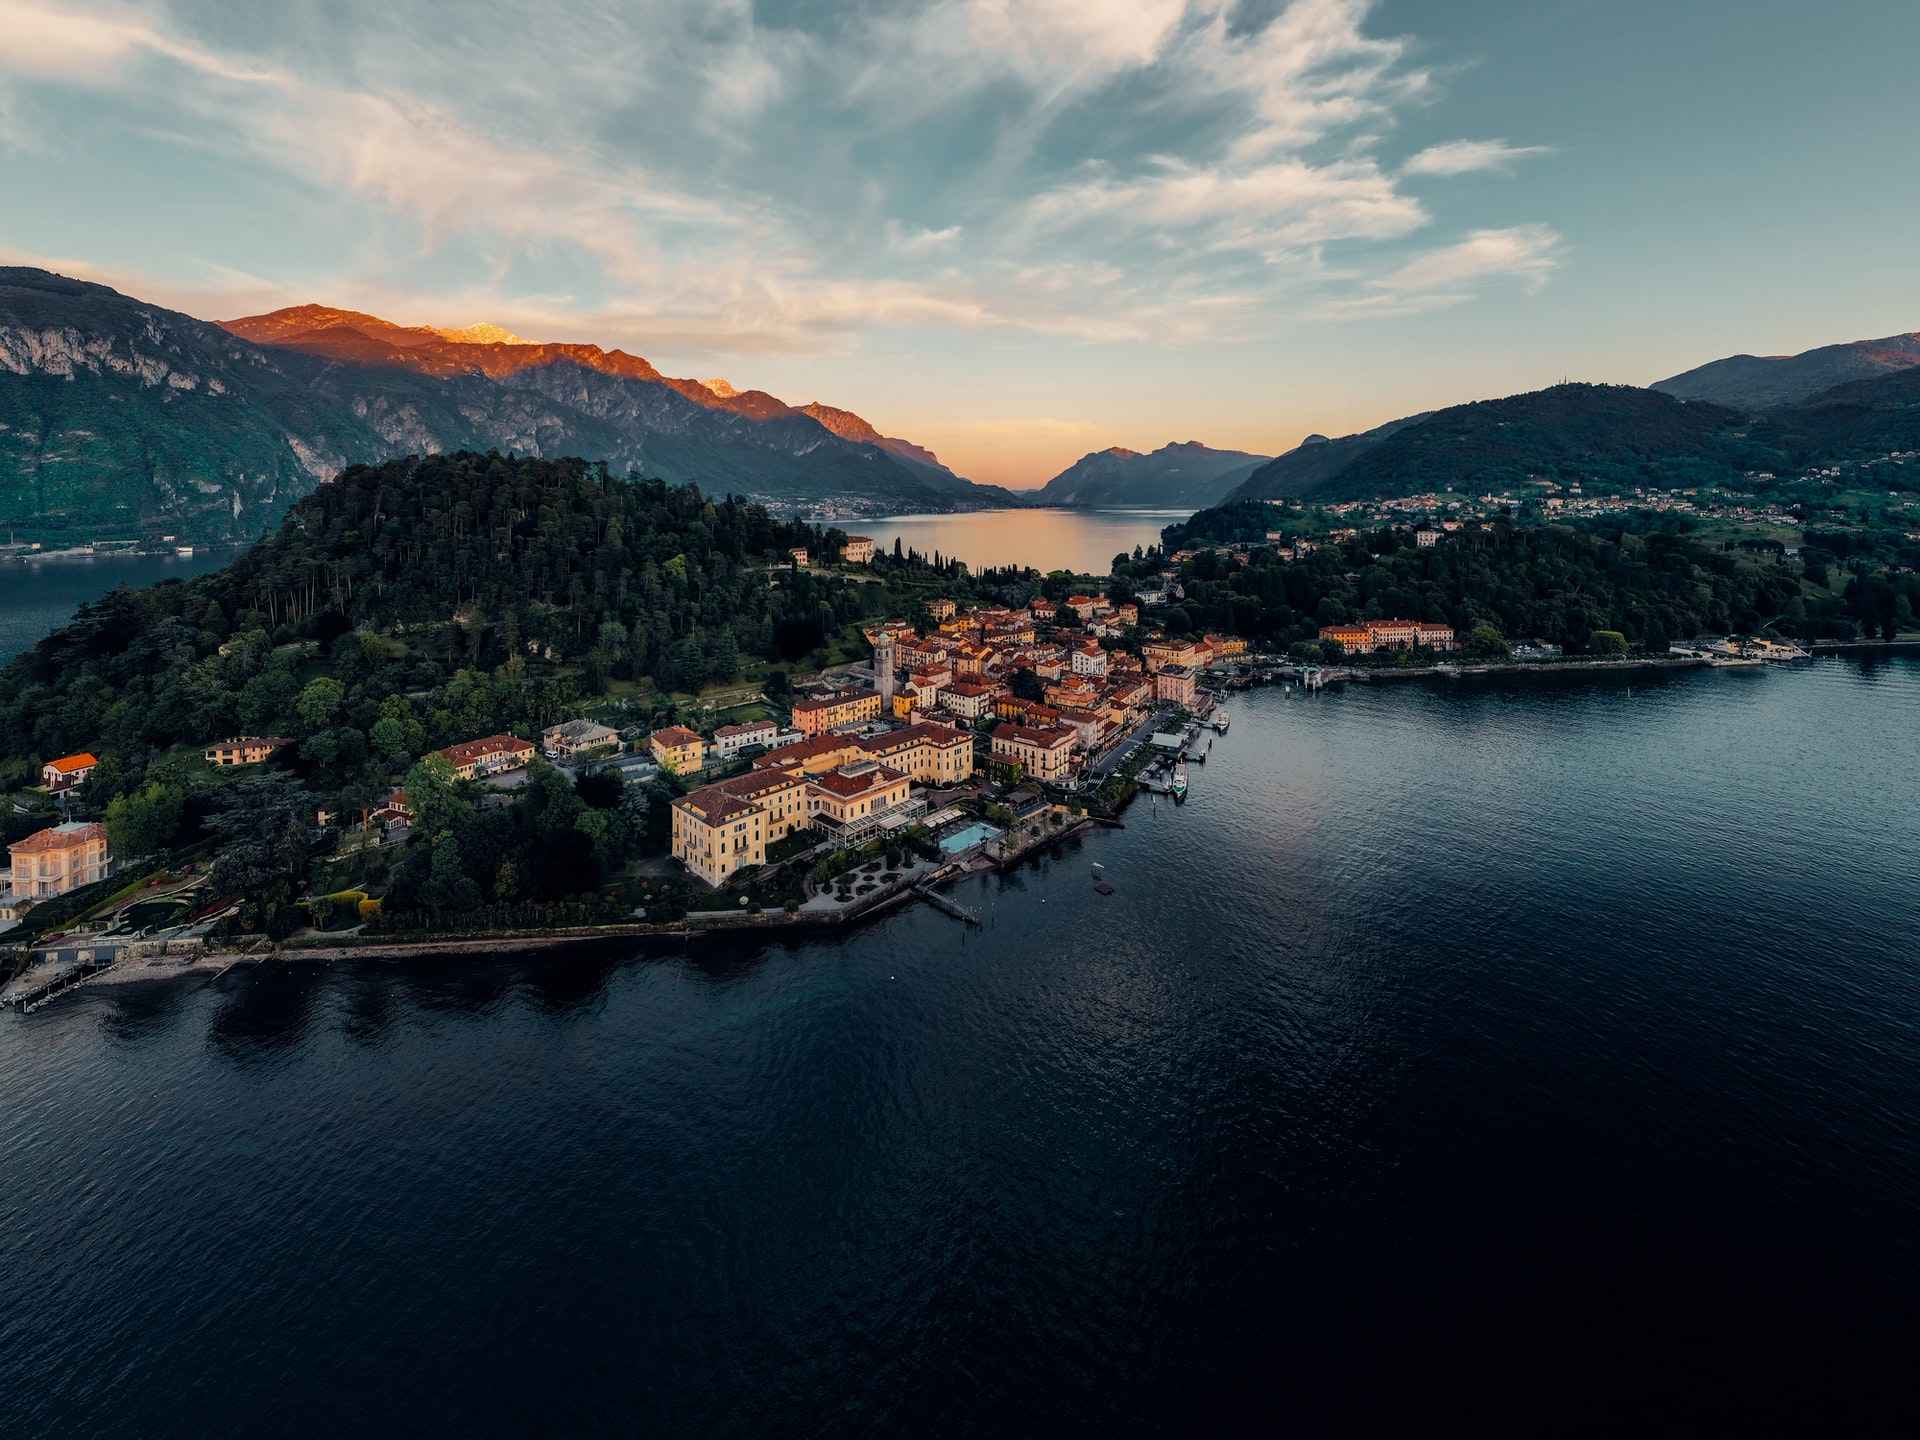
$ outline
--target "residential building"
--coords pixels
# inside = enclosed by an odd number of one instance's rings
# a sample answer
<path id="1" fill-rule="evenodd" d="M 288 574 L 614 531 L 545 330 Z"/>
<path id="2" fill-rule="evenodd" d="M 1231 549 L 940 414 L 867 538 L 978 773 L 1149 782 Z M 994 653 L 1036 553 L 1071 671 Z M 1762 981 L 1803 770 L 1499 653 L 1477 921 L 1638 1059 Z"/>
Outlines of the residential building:
<path id="1" fill-rule="evenodd" d="M 1077 706 L 1062 706 L 1059 711 L 1061 724 L 1073 730 L 1078 744 L 1083 751 L 1091 751 L 1099 745 L 1106 728 L 1105 716 L 1097 709 Z M 1097 705 L 1097 701 L 1091 701 L 1089 705 Z"/>
<path id="2" fill-rule="evenodd" d="M 1133 677 L 1119 680 L 1109 688 L 1108 701 L 1129 713 L 1143 712 L 1153 700 L 1154 692 L 1153 684 L 1144 678 Z"/>
<path id="3" fill-rule="evenodd" d="M 942 693 L 943 707 L 950 712 L 969 720 L 976 720 L 990 713 L 996 696 L 1003 691 L 1003 687 L 993 684 L 957 680 Z"/>
<path id="4" fill-rule="evenodd" d="M 92 770 L 99 764 L 98 758 L 90 752 L 82 752 L 47 762 L 42 769 L 42 783 L 50 791 L 57 792 L 73 788 L 83 783 Z"/>
<path id="5" fill-rule="evenodd" d="M 789 550 L 789 556 L 792 563 L 796 568 L 807 568 L 809 564 L 809 553 L 804 547 L 796 547 Z"/>
<path id="6" fill-rule="evenodd" d="M 620 743 L 618 732 L 605 725 L 582 717 L 550 727 L 543 731 L 541 748 L 549 758 L 558 759 L 573 757 L 593 750 L 618 747 Z"/>
<path id="7" fill-rule="evenodd" d="M 951 619 L 957 614 L 957 603 L 949 598 L 938 598 L 927 601 L 924 607 L 929 615 L 937 622 Z"/>
<path id="8" fill-rule="evenodd" d="M 238 736 L 214 743 L 204 751 L 205 762 L 218 768 L 252 765 L 262 763 L 276 750 L 293 742 L 285 737 L 259 736 Z"/>
<path id="9" fill-rule="evenodd" d="M 881 715 L 881 697 L 877 690 L 841 690 L 816 698 L 795 701 L 792 707 L 793 726 L 810 737 L 839 726 L 874 720 Z"/>
<path id="10" fill-rule="evenodd" d="M 1046 686 L 1044 692 L 1045 703 L 1052 706 L 1084 706 L 1092 704 L 1097 699 L 1098 687 L 1088 677 L 1077 675 L 1067 675 Z"/>
<path id="11" fill-rule="evenodd" d="M 1093 677 L 1104 677 L 1107 672 L 1107 656 L 1105 651 L 1095 640 L 1088 640 L 1075 647 L 1070 656 L 1072 672 L 1077 675 Z"/>
<path id="12" fill-rule="evenodd" d="M 842 561 L 851 564 L 868 564 L 875 554 L 875 543 L 870 537 L 854 535 L 848 537 L 842 549 Z"/>
<path id="13" fill-rule="evenodd" d="M 706 742 L 698 733 L 684 726 L 674 725 L 652 732 L 649 738 L 649 749 L 663 769 L 675 775 L 693 774 L 704 768 Z"/>
<path id="14" fill-rule="evenodd" d="M 714 888 L 723 884 L 741 869 L 765 863 L 767 818 L 757 805 L 724 792 L 719 786 L 708 786 L 675 800 L 671 808 L 671 852 L 693 874 Z"/>
<path id="15" fill-rule="evenodd" d="M 1200 642 L 1184 641 L 1157 641 L 1145 644 L 1142 648 L 1147 670 L 1156 672 L 1168 665 L 1195 668 L 1203 663 L 1206 654 L 1205 647 Z"/>
<path id="16" fill-rule="evenodd" d="M 1158 701 L 1175 703 L 1185 708 L 1191 708 L 1195 699 L 1195 673 L 1191 668 L 1180 665 L 1166 665 L 1154 674 L 1155 696 Z"/>
<path id="17" fill-rule="evenodd" d="M 861 739 L 859 749 L 865 756 L 902 772 L 922 784 L 949 786 L 963 782 L 973 774 L 973 741 L 969 734 L 940 724 L 922 721 L 882 735 Z"/>
<path id="18" fill-rule="evenodd" d="M 12 891 L 16 900 L 38 900 L 56 896 L 108 877 L 111 867 L 106 826 L 91 822 L 69 822 L 46 828 L 10 845 Z"/>
<path id="19" fill-rule="evenodd" d="M 1077 735 L 1073 729 L 1062 727 L 1031 728 L 1006 721 L 995 728 L 991 741 L 993 758 L 1000 763 L 1020 766 L 1026 775 L 1039 780 L 1056 783 L 1066 778 L 1070 772 Z"/>
<path id="20" fill-rule="evenodd" d="M 509 734 L 499 734 L 447 747 L 436 753 L 447 761 L 458 779 L 467 780 L 483 778 L 525 767 L 535 758 L 535 748 L 531 742 Z"/>
<path id="21" fill-rule="evenodd" d="M 711 739 L 711 747 L 716 759 L 732 759 L 746 749 L 758 746 L 770 746 L 778 730 L 777 724 L 769 719 L 722 726 L 716 728 Z"/>
<path id="22" fill-rule="evenodd" d="M 1246 654 L 1249 648 L 1248 643 L 1244 638 L 1212 633 L 1205 635 L 1205 642 L 1215 658 L 1227 658 Z"/>
<path id="23" fill-rule="evenodd" d="M 1375 648 L 1372 631 L 1365 625 L 1334 625 L 1321 627 L 1319 634 L 1322 641 L 1338 643 L 1348 655 L 1369 654 Z"/>
<path id="24" fill-rule="evenodd" d="M 1438 543 L 1442 532 L 1432 529 L 1422 528 L 1416 532 L 1416 542 L 1419 549 L 1432 548 Z"/>

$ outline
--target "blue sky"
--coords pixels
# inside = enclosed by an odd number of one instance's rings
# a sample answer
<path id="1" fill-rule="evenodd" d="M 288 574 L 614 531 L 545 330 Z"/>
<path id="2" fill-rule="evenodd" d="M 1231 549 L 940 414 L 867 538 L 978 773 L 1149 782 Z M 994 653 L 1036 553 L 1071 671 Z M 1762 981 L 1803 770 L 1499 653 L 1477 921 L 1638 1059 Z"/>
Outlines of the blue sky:
<path id="1" fill-rule="evenodd" d="M 437 5 L 411 0 L 235 5 L 0 1 L 0 254 L 87 275 L 211 319 L 314 300 L 442 326 L 492 320 L 528 337 L 623 345 L 667 369 L 850 407 L 980 479 L 1035 485 L 1088 449 L 1189 439 L 1268 452 L 1412 411 L 1573 377 L 1643 382 L 1735 350 L 1776 352 L 1920 327 L 1911 251 L 1920 209 L 1912 56 L 1920 53 L 1920 6 L 1879 3 L 1359 3 L 1355 0 L 864 0 L 739 0 Z"/>

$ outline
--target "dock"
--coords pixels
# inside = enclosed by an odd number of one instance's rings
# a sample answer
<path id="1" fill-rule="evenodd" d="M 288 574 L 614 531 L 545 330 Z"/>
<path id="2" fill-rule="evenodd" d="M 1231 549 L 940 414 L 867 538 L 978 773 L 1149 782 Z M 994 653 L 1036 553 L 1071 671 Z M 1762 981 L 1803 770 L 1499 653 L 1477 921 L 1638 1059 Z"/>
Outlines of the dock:
<path id="1" fill-rule="evenodd" d="M 912 887 L 915 895 L 956 919 L 977 927 L 983 924 L 979 917 L 962 905 L 936 890 L 923 881 Z"/>

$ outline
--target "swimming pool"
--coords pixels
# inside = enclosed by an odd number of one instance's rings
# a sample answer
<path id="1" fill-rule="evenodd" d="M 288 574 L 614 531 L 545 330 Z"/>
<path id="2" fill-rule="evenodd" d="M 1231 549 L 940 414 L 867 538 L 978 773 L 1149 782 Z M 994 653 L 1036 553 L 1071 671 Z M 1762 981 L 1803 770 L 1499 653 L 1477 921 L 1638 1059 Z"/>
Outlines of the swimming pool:
<path id="1" fill-rule="evenodd" d="M 999 829 L 984 822 L 976 821 L 942 838 L 938 842 L 941 849 L 948 854 L 955 854 L 999 837 L 1002 833 Z"/>

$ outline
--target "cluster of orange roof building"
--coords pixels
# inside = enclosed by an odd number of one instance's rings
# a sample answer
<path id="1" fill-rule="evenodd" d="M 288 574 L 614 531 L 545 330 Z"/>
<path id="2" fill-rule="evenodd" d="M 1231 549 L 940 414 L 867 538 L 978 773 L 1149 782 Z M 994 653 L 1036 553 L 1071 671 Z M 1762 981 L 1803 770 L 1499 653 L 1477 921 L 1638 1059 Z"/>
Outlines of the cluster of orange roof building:
<path id="1" fill-rule="evenodd" d="M 748 772 L 696 789 L 673 805 L 673 852 L 698 878 L 717 886 L 747 866 L 765 863 L 767 847 L 808 825 L 845 840 L 910 823 L 927 810 L 913 786 L 948 788 L 970 780 L 975 768 L 974 732 L 990 726 L 987 757 L 1002 777 L 1058 784 L 1071 778 L 1086 760 L 1160 704 L 1193 705 L 1198 671 L 1219 659 L 1245 652 L 1246 642 L 1226 636 L 1146 644 L 1143 659 L 1101 644 L 1139 623 L 1136 605 L 1074 594 L 1059 602 L 1037 599 L 1024 609 L 981 607 L 964 613 L 952 599 L 936 599 L 924 606 L 934 628 L 924 635 L 905 619 L 881 622 L 865 632 L 876 653 L 870 685 L 847 685 L 795 700 L 787 736 L 732 735 L 749 727 L 723 727 L 708 738 L 679 725 L 654 733 L 649 745 L 663 766 L 681 776 L 696 773 L 731 743 L 773 743 Z M 1039 699 L 1014 695 L 1010 679 L 1024 669 L 1042 686 Z"/>

